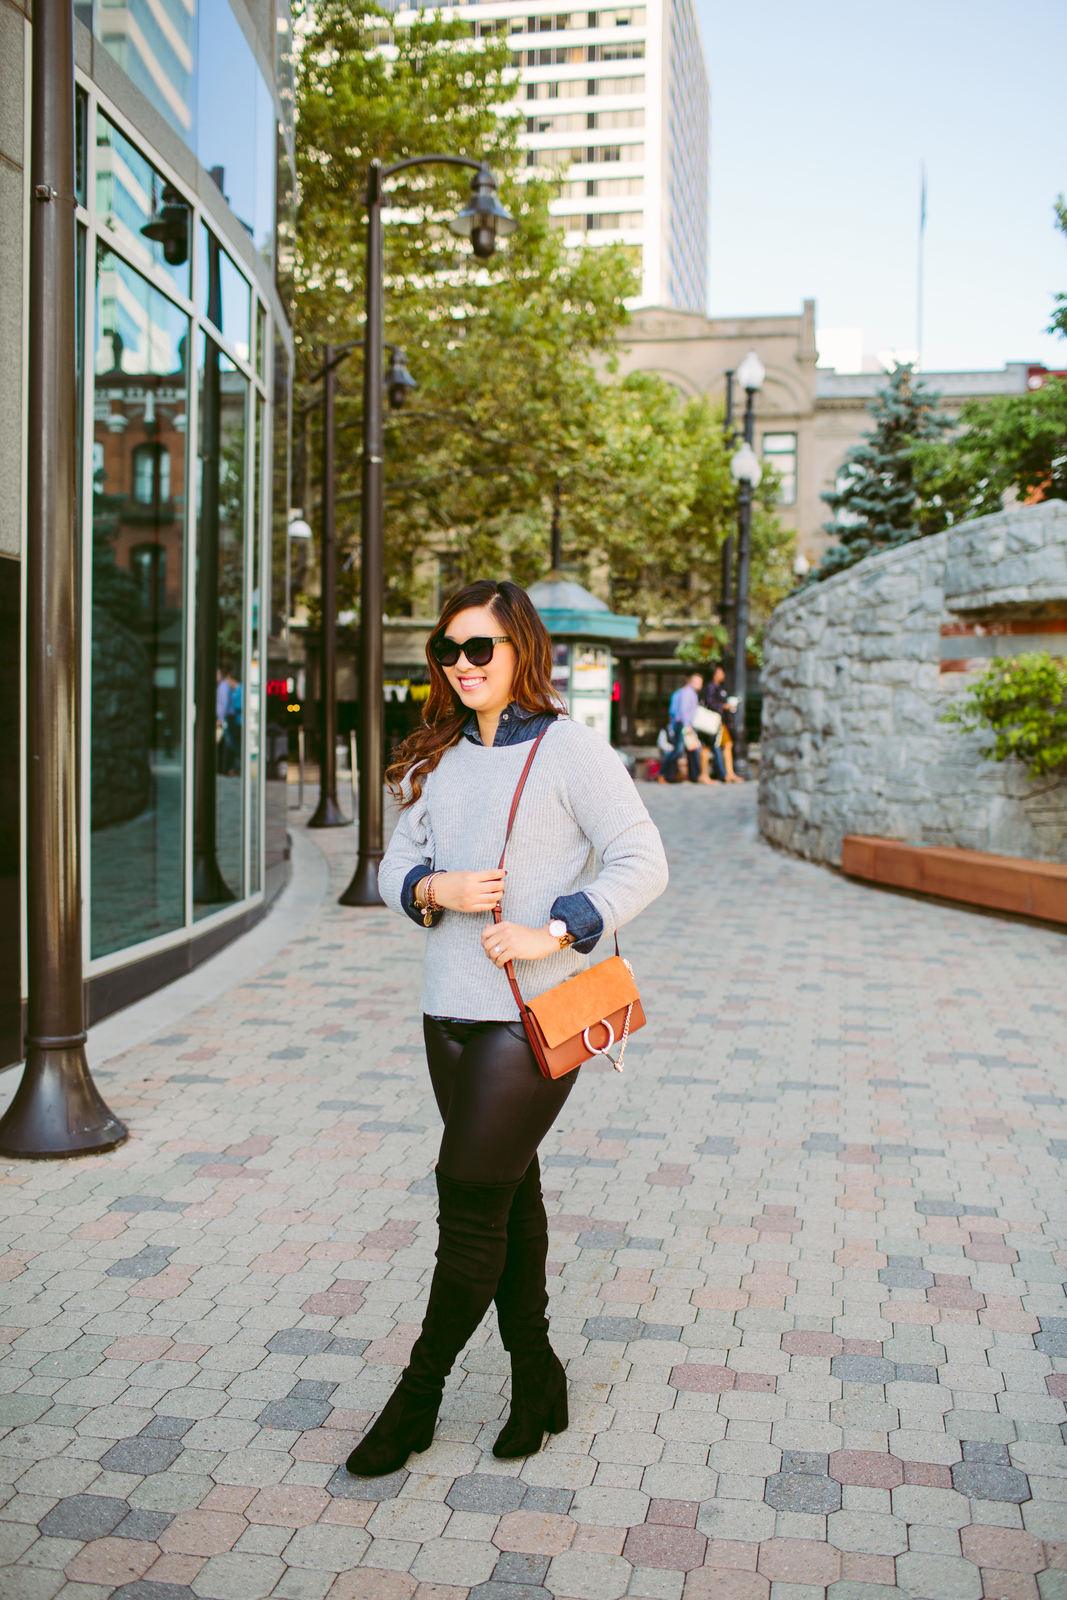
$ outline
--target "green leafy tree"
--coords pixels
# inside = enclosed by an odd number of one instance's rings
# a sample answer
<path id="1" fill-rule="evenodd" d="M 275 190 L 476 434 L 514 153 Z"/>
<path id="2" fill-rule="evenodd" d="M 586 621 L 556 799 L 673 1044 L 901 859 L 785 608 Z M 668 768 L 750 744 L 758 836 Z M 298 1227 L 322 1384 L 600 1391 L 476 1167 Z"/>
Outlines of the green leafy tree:
<path id="1" fill-rule="evenodd" d="M 1028 767 L 1031 778 L 1067 771 L 1067 662 L 1046 653 L 1026 653 L 1014 658 L 995 659 L 969 688 L 965 696 L 946 711 L 941 719 L 971 731 L 992 731 L 995 736 L 994 744 L 981 752 L 987 759 L 999 762 L 1016 756 Z"/>
<path id="2" fill-rule="evenodd" d="M 848 453 L 840 470 L 835 489 L 822 495 L 835 517 L 823 527 L 839 541 L 826 551 L 812 580 L 824 579 L 877 551 L 909 541 L 925 531 L 920 525 L 918 489 L 915 470 L 915 450 L 920 443 L 942 439 L 951 424 L 937 409 L 939 397 L 929 392 L 917 377 L 911 364 L 899 365 L 869 407 L 875 427 Z"/>
<path id="3" fill-rule="evenodd" d="M 487 264 L 477 261 L 447 230 L 446 221 L 467 198 L 468 176 L 450 168 L 418 168 L 392 182 L 385 245 L 387 339 L 404 347 L 419 387 L 408 408 L 387 416 L 386 515 L 387 610 L 401 614 L 424 609 L 436 585 L 439 560 L 452 582 L 483 574 L 528 583 L 546 571 L 553 527 L 562 535 L 566 567 L 616 606 L 648 617 L 711 612 L 710 579 L 737 501 L 720 425 L 706 401 L 684 402 L 667 382 L 649 373 L 615 378 L 616 338 L 640 283 L 634 252 L 623 245 L 570 250 L 547 206 L 557 186 L 518 175 L 517 117 L 500 116 L 514 88 L 504 80 L 511 59 L 502 37 L 474 38 L 469 23 L 423 13 L 402 30 L 375 5 L 326 0 L 305 11 L 298 105 L 298 158 L 302 195 L 296 268 L 297 414 L 320 392 L 308 382 L 321 361 L 321 344 L 358 339 L 363 329 L 363 213 L 359 202 L 368 163 L 431 151 L 487 157 L 501 181 L 501 196 L 521 227 Z M 348 558 L 339 584 L 341 609 L 354 609 L 358 592 L 360 360 L 358 353 L 340 369 L 338 408 L 338 501 Z M 767 501 L 754 526 L 754 593 L 777 593 L 792 536 L 781 531 Z M 316 480 L 314 422 L 306 454 L 297 449 L 297 482 Z"/>
<path id="4" fill-rule="evenodd" d="M 1006 495 L 1028 504 L 1048 498 L 1067 498 L 1067 381 L 1051 378 L 1041 387 L 1023 394 L 969 402 L 961 408 L 959 431 L 951 438 L 919 441 L 914 450 L 915 483 L 920 497 L 919 523 L 922 532 L 933 532 L 968 518 L 990 514 L 1002 509 Z M 1058 308 L 1048 331 L 1067 335 L 1067 294 L 1056 295 Z M 1061 195 L 1055 206 L 1058 226 L 1067 234 L 1067 208 Z"/>
<path id="5" fill-rule="evenodd" d="M 915 481 L 922 499 L 920 518 L 924 532 L 933 532 L 968 518 L 990 514 L 1002 509 L 1005 493 L 1027 504 L 1050 498 L 1067 499 L 1067 381 L 1050 377 L 1042 388 L 1021 394 L 965 403 L 960 412 L 961 432 L 954 440 L 919 445 L 914 456 Z"/>

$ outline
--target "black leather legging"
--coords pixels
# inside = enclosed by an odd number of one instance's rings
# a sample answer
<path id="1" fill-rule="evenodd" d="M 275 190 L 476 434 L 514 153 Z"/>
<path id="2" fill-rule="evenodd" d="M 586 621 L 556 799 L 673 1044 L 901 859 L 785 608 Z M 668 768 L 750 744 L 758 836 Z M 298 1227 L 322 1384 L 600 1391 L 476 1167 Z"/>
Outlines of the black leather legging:
<path id="1" fill-rule="evenodd" d="M 438 1165 L 445 1177 L 462 1183 L 487 1185 L 517 1183 L 524 1178 L 540 1143 L 564 1105 L 578 1077 L 577 1071 L 555 1081 L 541 1075 L 520 1022 L 449 1022 L 425 1016 L 424 1035 L 432 1085 L 444 1125 Z"/>

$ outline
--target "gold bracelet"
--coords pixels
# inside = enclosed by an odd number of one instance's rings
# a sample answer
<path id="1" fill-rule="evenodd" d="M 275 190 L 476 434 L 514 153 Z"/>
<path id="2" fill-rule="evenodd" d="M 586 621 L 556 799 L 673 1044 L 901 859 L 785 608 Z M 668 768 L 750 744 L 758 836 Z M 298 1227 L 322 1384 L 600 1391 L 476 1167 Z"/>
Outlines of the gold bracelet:
<path id="1" fill-rule="evenodd" d="M 416 900 L 419 887 L 423 890 L 424 897 L 423 906 L 423 925 L 428 928 L 432 926 L 434 916 L 439 913 L 441 909 L 436 900 L 433 887 L 434 879 L 440 874 L 433 872 L 426 878 L 421 880 L 416 890 Z"/>

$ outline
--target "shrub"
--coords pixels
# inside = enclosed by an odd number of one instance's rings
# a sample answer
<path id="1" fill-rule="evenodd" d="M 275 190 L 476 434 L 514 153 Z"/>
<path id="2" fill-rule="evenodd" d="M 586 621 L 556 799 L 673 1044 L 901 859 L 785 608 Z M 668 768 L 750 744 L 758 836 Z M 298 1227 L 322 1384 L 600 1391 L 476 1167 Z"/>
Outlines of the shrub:
<path id="1" fill-rule="evenodd" d="M 945 712 L 942 721 L 956 723 L 970 731 L 993 731 L 995 743 L 982 752 L 986 759 L 1001 762 L 1014 755 L 1026 764 L 1031 779 L 1067 770 L 1067 660 L 1036 652 L 1012 658 L 997 658 L 969 687 L 964 697 Z"/>

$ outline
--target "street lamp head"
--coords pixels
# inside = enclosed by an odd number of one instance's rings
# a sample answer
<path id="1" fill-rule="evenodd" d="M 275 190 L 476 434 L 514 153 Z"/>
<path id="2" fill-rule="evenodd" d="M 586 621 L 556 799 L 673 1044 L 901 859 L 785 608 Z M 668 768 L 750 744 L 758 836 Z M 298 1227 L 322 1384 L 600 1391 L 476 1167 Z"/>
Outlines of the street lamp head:
<path id="1" fill-rule="evenodd" d="M 741 386 L 749 393 L 755 393 L 761 388 L 765 378 L 765 369 L 763 365 L 755 351 L 750 351 L 741 363 L 737 371 L 737 379 Z"/>
<path id="2" fill-rule="evenodd" d="M 806 556 L 801 552 L 796 555 L 793 564 L 793 573 L 799 579 L 805 577 L 810 570 L 810 562 Z"/>
<path id="3" fill-rule="evenodd" d="M 161 209 L 140 229 L 141 234 L 152 241 L 162 244 L 164 259 L 169 265 L 176 266 L 184 264 L 188 259 L 189 207 L 179 194 L 169 183 L 163 188 Z"/>
<path id="4" fill-rule="evenodd" d="M 746 482 L 754 489 L 759 486 L 762 476 L 762 470 L 758 459 L 750 444 L 744 442 L 732 456 L 730 463 L 731 474 L 738 483 Z"/>
<path id="5" fill-rule="evenodd" d="M 294 510 L 288 524 L 288 534 L 290 539 L 312 539 L 313 531 L 309 524 L 304 520 L 300 511 Z"/>
<path id="6" fill-rule="evenodd" d="M 398 347 L 392 347 L 389 366 L 386 372 L 384 381 L 391 409 L 395 411 L 403 408 L 409 390 L 414 390 L 418 385 L 407 369 L 404 351 Z"/>
<path id="7" fill-rule="evenodd" d="M 500 203 L 497 197 L 497 182 L 488 165 L 483 162 L 474 174 L 469 202 L 447 226 L 458 237 L 470 239 L 473 252 L 479 259 L 488 259 L 494 252 L 497 238 L 507 237 L 517 230 L 518 222 Z"/>

